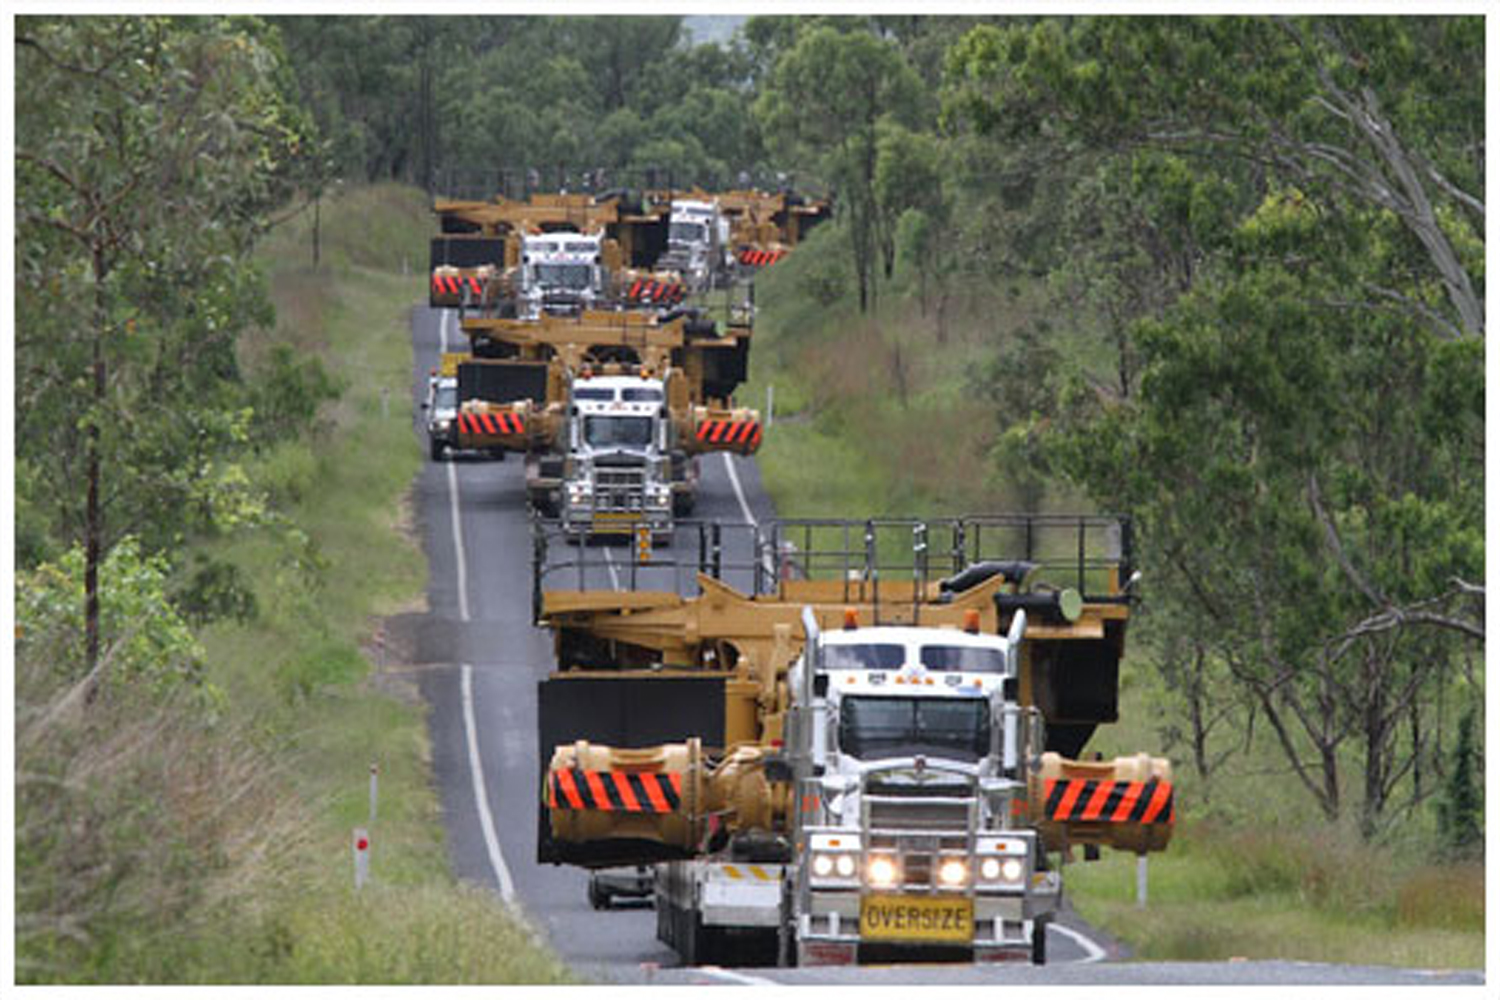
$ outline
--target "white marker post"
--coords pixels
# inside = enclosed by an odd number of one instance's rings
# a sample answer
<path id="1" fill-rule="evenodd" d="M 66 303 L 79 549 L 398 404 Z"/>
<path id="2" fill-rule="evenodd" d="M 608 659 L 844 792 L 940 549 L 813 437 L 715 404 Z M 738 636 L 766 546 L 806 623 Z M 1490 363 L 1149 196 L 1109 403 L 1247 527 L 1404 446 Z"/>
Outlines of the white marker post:
<path id="1" fill-rule="evenodd" d="M 1137 908 L 1142 909 L 1146 908 L 1147 898 L 1148 854 L 1140 853 L 1137 857 L 1136 882 L 1136 902 Z"/>
<path id="2" fill-rule="evenodd" d="M 378 790 L 378 763 L 372 762 L 370 766 L 369 799 L 369 825 L 374 828 L 377 812 Z"/>
<path id="3" fill-rule="evenodd" d="M 352 844 L 356 890 L 360 890 L 368 879 L 369 869 L 369 854 L 370 842 L 367 830 L 363 828 L 354 828 L 353 833 Z"/>

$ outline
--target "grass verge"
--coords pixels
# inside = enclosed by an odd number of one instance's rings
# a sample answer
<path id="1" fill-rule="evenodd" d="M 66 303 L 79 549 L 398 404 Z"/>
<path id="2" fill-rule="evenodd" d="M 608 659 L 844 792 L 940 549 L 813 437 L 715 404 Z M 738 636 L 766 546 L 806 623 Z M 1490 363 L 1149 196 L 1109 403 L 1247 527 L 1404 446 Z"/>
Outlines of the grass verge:
<path id="1" fill-rule="evenodd" d="M 319 268 L 311 267 L 311 220 L 306 213 L 269 240 L 262 253 L 278 312 L 278 331 L 246 347 L 247 358 L 278 341 L 318 354 L 342 390 L 338 401 L 326 408 L 313 442 L 277 447 L 250 471 L 280 502 L 286 515 L 275 527 L 220 544 L 214 555 L 237 564 L 257 594 L 261 614 L 247 625 L 215 625 L 204 638 L 216 682 L 228 691 L 236 714 L 248 716 L 282 772 L 285 793 L 306 804 L 290 881 L 278 889 L 249 884 L 232 934 L 207 935 L 176 978 L 189 981 L 311 983 L 555 983 L 572 981 L 556 958 L 535 948 L 493 894 L 456 884 L 450 872 L 436 793 L 432 784 L 423 703 L 385 651 L 378 617 L 422 606 L 427 570 L 406 524 L 406 493 L 423 457 L 411 429 L 409 312 L 422 287 L 412 273 L 431 225 L 421 195 L 406 188 L 353 190 L 321 206 Z M 351 829 L 370 826 L 372 882 L 358 893 L 352 887 Z M 379 764 L 378 817 L 368 824 L 369 767 Z"/>

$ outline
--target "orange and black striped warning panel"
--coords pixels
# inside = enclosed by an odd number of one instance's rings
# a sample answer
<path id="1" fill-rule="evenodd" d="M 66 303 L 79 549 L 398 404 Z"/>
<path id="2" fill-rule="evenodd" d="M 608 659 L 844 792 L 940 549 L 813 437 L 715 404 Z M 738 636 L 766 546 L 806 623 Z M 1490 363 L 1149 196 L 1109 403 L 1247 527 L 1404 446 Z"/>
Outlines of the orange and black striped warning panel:
<path id="1" fill-rule="evenodd" d="M 468 434 L 513 435 L 523 434 L 525 428 L 524 421 L 519 414 L 502 412 L 501 413 L 459 413 L 458 420 L 460 433 Z"/>
<path id="2" fill-rule="evenodd" d="M 439 296 L 443 295 L 456 296 L 460 295 L 460 280 L 457 276 L 449 275 L 433 275 L 432 280 L 432 294 Z"/>
<path id="3" fill-rule="evenodd" d="M 745 249 L 739 255 L 740 262 L 748 266 L 759 267 L 768 266 L 777 262 L 787 253 L 782 250 L 767 250 Z"/>
<path id="4" fill-rule="evenodd" d="M 671 813 L 681 807 L 682 774 L 610 771 L 592 771 L 572 768 L 552 772 L 549 783 L 547 806 L 552 809 L 589 810 L 646 813 Z"/>
<path id="5" fill-rule="evenodd" d="M 675 304 L 681 301 L 685 295 L 685 289 L 681 284 L 644 279 L 636 279 L 626 291 L 626 298 L 630 301 Z"/>
<path id="6" fill-rule="evenodd" d="M 731 445 L 759 445 L 763 431 L 757 421 L 712 420 L 704 420 L 699 426 L 695 436 L 700 442 Z"/>
<path id="7" fill-rule="evenodd" d="M 1045 819 L 1060 822 L 1087 821 L 1144 824 L 1171 824 L 1175 822 L 1172 785 L 1154 778 L 1144 782 L 1075 779 L 1049 780 L 1044 783 Z"/>

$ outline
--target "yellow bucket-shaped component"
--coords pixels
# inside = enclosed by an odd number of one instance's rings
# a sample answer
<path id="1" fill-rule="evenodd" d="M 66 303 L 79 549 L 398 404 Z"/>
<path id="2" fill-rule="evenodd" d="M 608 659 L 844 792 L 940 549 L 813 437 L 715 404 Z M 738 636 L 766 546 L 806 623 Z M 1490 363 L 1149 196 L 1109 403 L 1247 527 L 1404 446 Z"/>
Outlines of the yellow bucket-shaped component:
<path id="1" fill-rule="evenodd" d="M 581 741 L 555 748 L 547 776 L 546 800 L 552 836 L 561 842 L 597 844 L 607 841 L 642 841 L 670 846 L 689 853 L 697 849 L 713 818 L 726 829 L 772 829 L 786 813 L 785 789 L 774 790 L 764 777 L 763 747 L 741 745 L 715 767 L 703 759 L 698 740 L 643 749 L 620 749 Z"/>
<path id="2" fill-rule="evenodd" d="M 722 451 L 745 455 L 754 454 L 760 446 L 764 430 L 757 410 L 747 408 L 725 409 L 711 409 L 707 407 L 695 407 L 692 412 L 688 430 L 687 450 L 693 454 Z"/>
<path id="3" fill-rule="evenodd" d="M 1029 793 L 1032 815 L 1049 850 L 1060 850 L 1070 844 L 1095 844 L 1138 853 L 1164 850 L 1170 840 L 1176 817 L 1171 761 L 1143 753 L 1110 761 L 1083 762 L 1066 759 L 1055 753 L 1043 753 L 1039 772 L 1033 776 Z"/>
<path id="4" fill-rule="evenodd" d="M 457 439 L 459 447 L 470 449 L 491 449 L 526 450 L 535 430 L 533 409 L 527 400 L 504 404 L 473 401 L 464 403 L 457 416 Z"/>
<path id="5" fill-rule="evenodd" d="M 705 795 L 701 754 L 697 741 L 640 749 L 611 748 L 580 741 L 556 748 L 547 774 L 546 800 L 553 837 L 563 842 L 592 843 L 614 839 L 647 841 L 690 850 L 702 839 Z"/>

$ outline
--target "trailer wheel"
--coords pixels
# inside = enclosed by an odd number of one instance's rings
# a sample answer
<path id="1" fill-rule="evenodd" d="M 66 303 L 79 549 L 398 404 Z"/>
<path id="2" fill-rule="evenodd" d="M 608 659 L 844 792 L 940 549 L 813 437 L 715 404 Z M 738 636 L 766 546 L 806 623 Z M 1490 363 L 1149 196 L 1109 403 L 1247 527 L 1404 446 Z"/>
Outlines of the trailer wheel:
<path id="1" fill-rule="evenodd" d="M 592 908 L 596 910 L 607 910 L 611 907 L 612 896 L 600 883 L 597 875 L 590 875 L 587 891 L 588 899 Z"/>
<path id="2" fill-rule="evenodd" d="M 1046 948 L 1047 930 L 1047 920 L 1034 920 L 1031 944 L 1031 961 L 1033 965 L 1045 965 L 1047 960 Z"/>

